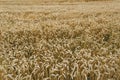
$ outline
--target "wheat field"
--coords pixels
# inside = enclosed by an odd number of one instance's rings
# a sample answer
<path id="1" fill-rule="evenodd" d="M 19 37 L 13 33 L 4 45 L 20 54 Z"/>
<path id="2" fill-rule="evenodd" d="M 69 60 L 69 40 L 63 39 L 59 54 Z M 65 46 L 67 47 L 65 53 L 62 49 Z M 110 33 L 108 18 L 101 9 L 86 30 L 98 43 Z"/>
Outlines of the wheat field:
<path id="1" fill-rule="evenodd" d="M 120 5 L 119 1 L 98 1 L 82 2 L 78 0 L 43 0 L 45 1 L 39 0 L 35 0 L 35 2 L 32 0 L 28 1 L 28 0 L 23 1 L 17 0 L 19 1 L 11 0 L 0 0 L 0 7 L 0 80 L 120 80 Z"/>

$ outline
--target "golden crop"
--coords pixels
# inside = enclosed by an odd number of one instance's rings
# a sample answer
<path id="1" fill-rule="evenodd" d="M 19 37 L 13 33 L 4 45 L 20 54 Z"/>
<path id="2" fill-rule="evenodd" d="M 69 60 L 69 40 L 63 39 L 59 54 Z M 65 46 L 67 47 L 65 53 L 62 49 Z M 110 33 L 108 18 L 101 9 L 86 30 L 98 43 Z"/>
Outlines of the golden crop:
<path id="1" fill-rule="evenodd" d="M 4 12 L 0 12 L 0 80 L 120 80 L 120 24 L 120 11 L 111 11 L 89 12 L 81 12 L 78 10 L 70 10 L 66 9 L 66 10 L 57 8 L 59 10 L 53 9 L 55 10 L 48 10 L 44 11 L 44 9 L 40 11 L 34 11 L 14 12 L 8 11 Z"/>

